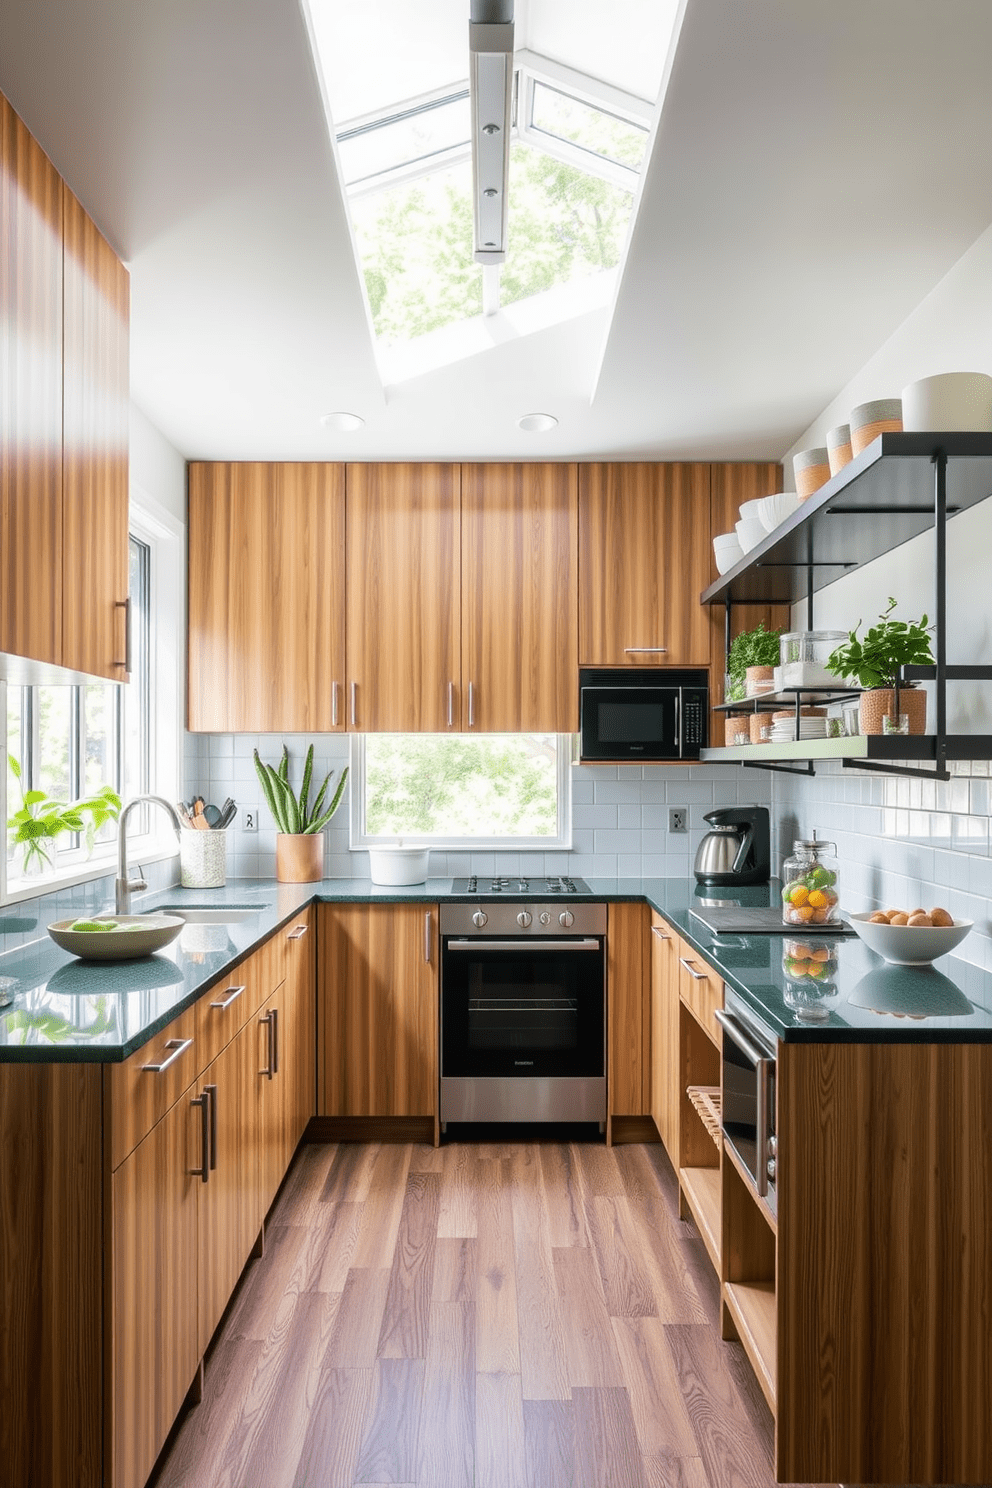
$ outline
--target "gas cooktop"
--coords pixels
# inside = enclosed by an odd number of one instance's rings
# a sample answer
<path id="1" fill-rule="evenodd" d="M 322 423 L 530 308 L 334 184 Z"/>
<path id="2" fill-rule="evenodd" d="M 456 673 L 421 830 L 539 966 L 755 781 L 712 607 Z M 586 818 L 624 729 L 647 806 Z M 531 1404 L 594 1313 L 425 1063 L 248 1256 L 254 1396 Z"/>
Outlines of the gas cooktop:
<path id="1" fill-rule="evenodd" d="M 580 894 L 587 894 L 591 892 L 588 885 L 583 879 L 560 876 L 545 878 L 471 876 L 453 879 L 452 892 L 458 894 L 494 895 L 499 894 L 522 894 L 535 897 Z"/>

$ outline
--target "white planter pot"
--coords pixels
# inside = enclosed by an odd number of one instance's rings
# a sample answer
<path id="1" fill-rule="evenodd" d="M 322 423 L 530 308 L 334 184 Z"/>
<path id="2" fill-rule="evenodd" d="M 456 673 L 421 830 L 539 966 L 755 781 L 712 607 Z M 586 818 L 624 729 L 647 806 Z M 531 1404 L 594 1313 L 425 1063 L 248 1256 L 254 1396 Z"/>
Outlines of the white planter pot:
<path id="1" fill-rule="evenodd" d="M 393 846 L 369 848 L 371 882 L 385 886 L 403 886 L 423 883 L 427 879 L 430 848 Z"/>

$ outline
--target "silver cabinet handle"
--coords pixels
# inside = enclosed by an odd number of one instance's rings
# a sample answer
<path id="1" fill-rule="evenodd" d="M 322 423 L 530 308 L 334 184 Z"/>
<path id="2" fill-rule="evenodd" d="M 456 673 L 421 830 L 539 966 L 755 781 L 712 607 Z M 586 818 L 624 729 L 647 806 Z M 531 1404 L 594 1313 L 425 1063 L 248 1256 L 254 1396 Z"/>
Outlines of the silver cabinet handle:
<path id="1" fill-rule="evenodd" d="M 353 728 L 357 726 L 357 682 L 352 681 L 350 687 L 350 723 Z"/>
<path id="2" fill-rule="evenodd" d="M 273 1074 L 277 1074 L 279 1067 L 279 1043 L 278 1020 L 278 1009 L 273 1008 L 271 1014 L 272 1022 L 271 1026 L 272 1030 L 272 1041 L 273 1051 L 272 1066 Z"/>
<path id="3" fill-rule="evenodd" d="M 181 1039 L 172 1038 L 166 1041 L 165 1048 L 171 1051 L 167 1058 L 158 1063 L 150 1063 L 142 1066 L 142 1071 L 157 1074 L 166 1071 L 193 1043 L 193 1038 Z"/>
<path id="4" fill-rule="evenodd" d="M 489 941 L 469 940 L 446 940 L 446 952 L 469 952 L 492 953 L 511 951 L 552 951 L 565 953 L 578 952 L 597 951 L 601 949 L 601 941 L 594 939 L 533 940 L 522 938 L 518 940 Z"/>
<path id="5" fill-rule="evenodd" d="M 338 689 L 339 685 L 336 681 L 332 681 L 331 688 L 332 716 L 331 719 L 332 727 L 337 728 L 339 720 L 338 697 Z"/>
<path id="6" fill-rule="evenodd" d="M 474 684 L 470 681 L 468 685 L 468 728 L 474 727 Z"/>
<path id="7" fill-rule="evenodd" d="M 191 1176 L 198 1176 L 204 1184 L 209 1181 L 210 1165 L 210 1097 L 207 1088 L 197 1097 L 192 1098 L 190 1104 L 199 1107 L 200 1111 L 201 1143 L 201 1166 L 190 1170 Z"/>
<path id="8" fill-rule="evenodd" d="M 660 940 L 667 941 L 671 939 L 671 935 L 663 932 L 657 927 L 653 926 L 651 928 L 653 935 L 657 936 Z"/>
<path id="9" fill-rule="evenodd" d="M 454 684 L 450 680 L 447 686 L 447 726 L 452 729 L 454 720 Z"/>
<path id="10" fill-rule="evenodd" d="M 211 1084 L 204 1087 L 204 1095 L 210 1097 L 210 1118 L 209 1125 L 210 1151 L 209 1166 L 211 1170 L 215 1170 L 217 1166 L 217 1084 Z"/>
<path id="11" fill-rule="evenodd" d="M 243 993 L 246 989 L 246 984 L 234 985 L 226 989 L 227 994 L 223 999 L 212 1001 L 209 1005 L 211 1009 L 225 1010 L 231 1006 Z"/>
<path id="12" fill-rule="evenodd" d="M 123 608 L 125 612 L 125 658 L 123 662 L 117 661 L 114 665 L 123 667 L 126 672 L 130 674 L 132 667 L 131 611 L 131 595 L 124 600 L 114 602 L 115 608 Z"/>
<path id="13" fill-rule="evenodd" d="M 667 648 L 661 647 L 626 647 L 623 654 L 657 654 L 662 655 L 667 654 Z"/>
<path id="14" fill-rule="evenodd" d="M 424 935 L 424 961 L 429 964 L 432 958 L 432 916 L 430 910 L 425 914 Z"/>
<path id="15" fill-rule="evenodd" d="M 299 941 L 305 936 L 309 928 L 308 924 L 302 924 L 297 926 L 287 934 L 287 939 L 291 941 Z"/>
<path id="16" fill-rule="evenodd" d="M 259 1019 L 259 1023 L 266 1026 L 267 1056 L 267 1065 L 260 1070 L 260 1074 L 271 1080 L 275 1072 L 274 1063 L 275 1054 L 273 1034 L 274 1026 L 274 1013 L 270 1012 Z"/>
<path id="17" fill-rule="evenodd" d="M 695 971 L 689 959 L 681 957 L 679 959 L 680 963 L 686 970 L 693 979 L 700 980 L 707 980 L 706 973 Z"/>

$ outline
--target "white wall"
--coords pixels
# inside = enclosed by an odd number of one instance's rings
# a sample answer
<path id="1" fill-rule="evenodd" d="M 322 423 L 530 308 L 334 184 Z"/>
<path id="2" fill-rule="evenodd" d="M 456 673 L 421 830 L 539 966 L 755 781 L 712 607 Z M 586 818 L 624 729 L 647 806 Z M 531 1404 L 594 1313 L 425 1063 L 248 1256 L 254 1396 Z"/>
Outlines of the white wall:
<path id="1" fill-rule="evenodd" d="M 186 468 L 184 458 L 132 401 L 130 408 L 130 473 L 132 481 L 184 526 L 186 522 Z"/>

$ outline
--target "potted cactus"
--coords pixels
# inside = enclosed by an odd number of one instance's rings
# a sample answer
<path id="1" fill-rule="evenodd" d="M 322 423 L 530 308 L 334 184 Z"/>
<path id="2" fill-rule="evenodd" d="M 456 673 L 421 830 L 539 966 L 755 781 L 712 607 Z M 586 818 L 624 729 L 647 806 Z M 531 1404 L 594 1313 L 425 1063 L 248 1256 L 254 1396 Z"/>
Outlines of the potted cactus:
<path id="1" fill-rule="evenodd" d="M 289 752 L 285 744 L 278 768 L 264 763 L 255 749 L 254 763 L 264 797 L 279 829 L 276 840 L 276 877 L 279 882 L 316 882 L 323 878 L 324 830 L 340 805 L 348 775 L 348 768 L 343 769 L 330 803 L 326 804 L 327 791 L 334 771 L 329 772 L 312 802 L 310 796 L 313 768 L 314 747 L 311 742 L 307 752 L 299 795 L 294 792 L 289 780 Z"/>

